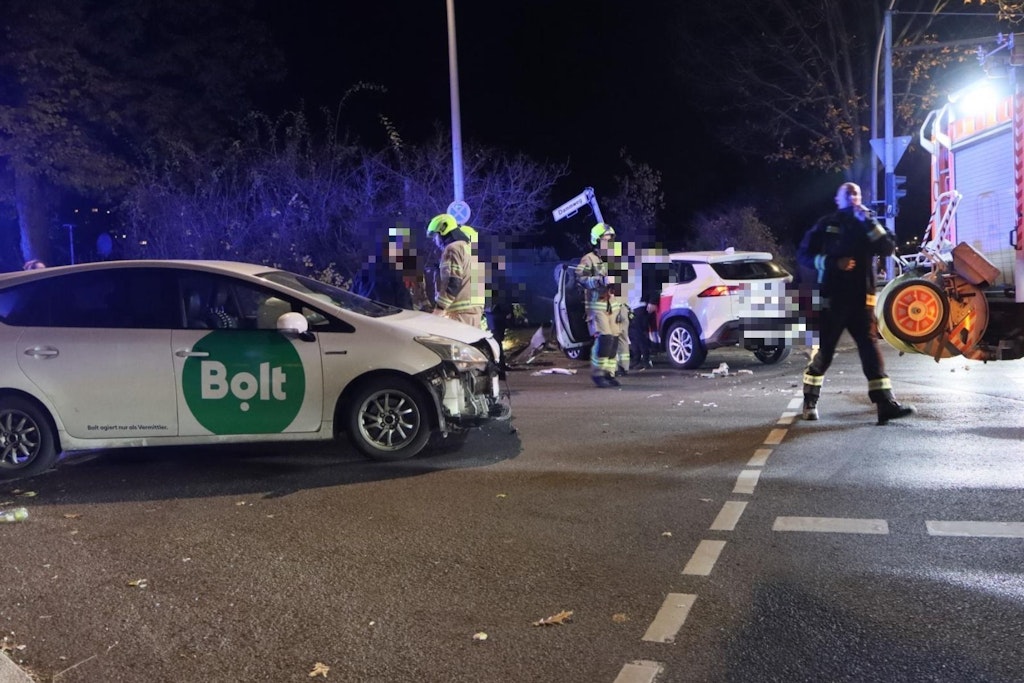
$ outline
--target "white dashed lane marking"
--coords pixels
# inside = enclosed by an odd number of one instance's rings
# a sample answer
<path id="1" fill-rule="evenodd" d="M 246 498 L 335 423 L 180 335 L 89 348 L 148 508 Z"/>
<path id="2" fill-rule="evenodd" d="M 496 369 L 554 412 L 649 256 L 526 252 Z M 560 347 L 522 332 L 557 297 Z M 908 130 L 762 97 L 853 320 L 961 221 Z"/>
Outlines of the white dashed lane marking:
<path id="1" fill-rule="evenodd" d="M 747 464 L 748 467 L 763 467 L 767 462 L 768 457 L 772 454 L 772 449 L 764 448 L 760 448 L 755 450 L 754 454 Z"/>
<path id="2" fill-rule="evenodd" d="M 710 527 L 710 530 L 717 531 L 733 531 L 746 507 L 747 503 L 739 501 L 727 501 L 724 505 Z"/>
<path id="3" fill-rule="evenodd" d="M 777 517 L 772 527 L 773 531 L 790 532 L 814 532 L 868 534 L 889 534 L 888 521 L 879 519 L 836 518 L 814 517 Z"/>
<path id="4" fill-rule="evenodd" d="M 613 683 L 652 683 L 658 675 L 662 672 L 663 668 L 662 664 L 656 662 L 644 660 L 639 660 L 625 664 Z"/>
<path id="5" fill-rule="evenodd" d="M 787 429 L 772 429 L 765 441 L 763 442 L 768 445 L 777 445 L 781 443 L 788 431 Z"/>
<path id="6" fill-rule="evenodd" d="M 761 472 L 758 470 L 743 470 L 738 477 L 733 492 L 735 494 L 753 494 Z"/>
<path id="7" fill-rule="evenodd" d="M 695 594 L 689 594 L 669 593 L 653 621 L 642 639 L 643 641 L 665 643 L 674 642 L 675 637 L 685 621 L 697 597 Z"/>
<path id="8" fill-rule="evenodd" d="M 685 575 L 709 576 L 715 564 L 726 544 L 726 541 L 712 540 L 702 540 L 681 573 Z"/>
<path id="9" fill-rule="evenodd" d="M 1024 538 L 1024 522 L 965 521 L 926 521 L 926 526 L 929 535 L 936 536 L 979 537 Z"/>

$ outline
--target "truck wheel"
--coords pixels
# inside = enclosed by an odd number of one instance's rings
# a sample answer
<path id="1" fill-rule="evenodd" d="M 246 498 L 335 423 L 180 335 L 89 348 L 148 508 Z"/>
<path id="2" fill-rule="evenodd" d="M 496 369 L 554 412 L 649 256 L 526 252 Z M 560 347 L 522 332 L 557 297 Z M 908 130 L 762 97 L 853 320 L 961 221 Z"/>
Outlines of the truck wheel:
<path id="1" fill-rule="evenodd" d="M 681 320 L 670 323 L 667 333 L 665 346 L 671 365 L 676 368 L 685 369 L 698 368 L 705 360 L 707 353 L 693 327 L 689 322 Z"/>
<path id="2" fill-rule="evenodd" d="M 912 344 L 924 342 L 933 339 L 945 329 L 949 313 L 949 304 L 941 288 L 929 280 L 918 278 L 913 278 L 900 283 L 889 292 L 883 304 L 883 317 L 887 329 L 900 340 Z"/>
<path id="3" fill-rule="evenodd" d="M 376 379 L 361 387 L 352 398 L 347 421 L 349 436 L 356 448 L 371 459 L 389 461 L 411 458 L 420 452 L 428 442 L 431 432 L 428 420 L 427 403 L 422 397 L 422 392 L 411 381 L 401 378 Z"/>
<path id="4" fill-rule="evenodd" d="M 11 478 L 32 476 L 48 470 L 55 464 L 58 453 L 54 429 L 48 415 L 33 403 L 20 397 L 10 396 L 0 398 L 0 478 Z"/>
<path id="5" fill-rule="evenodd" d="M 776 364 L 786 359 L 790 354 L 792 348 L 788 346 L 778 345 L 776 346 L 763 346 L 755 349 L 753 353 L 758 360 L 765 364 Z"/>

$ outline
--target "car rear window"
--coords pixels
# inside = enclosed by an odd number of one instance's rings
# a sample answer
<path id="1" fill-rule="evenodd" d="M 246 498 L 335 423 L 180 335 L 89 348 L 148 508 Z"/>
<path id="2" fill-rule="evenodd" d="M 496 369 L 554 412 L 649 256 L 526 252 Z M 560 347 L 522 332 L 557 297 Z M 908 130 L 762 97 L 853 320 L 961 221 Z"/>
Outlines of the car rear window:
<path id="1" fill-rule="evenodd" d="M 774 262 L 770 261 L 755 261 L 735 261 L 714 263 L 710 264 L 715 272 L 724 280 L 758 280 L 788 277 L 789 273 L 783 268 Z"/>

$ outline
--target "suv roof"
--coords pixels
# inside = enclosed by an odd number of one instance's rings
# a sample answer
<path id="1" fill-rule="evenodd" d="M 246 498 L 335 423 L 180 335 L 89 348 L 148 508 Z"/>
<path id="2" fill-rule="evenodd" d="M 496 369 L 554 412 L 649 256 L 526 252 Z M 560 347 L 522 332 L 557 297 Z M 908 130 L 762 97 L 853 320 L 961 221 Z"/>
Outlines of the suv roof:
<path id="1" fill-rule="evenodd" d="M 711 263 L 715 263 L 735 261 L 748 261 L 752 260 L 763 261 L 772 261 L 772 254 L 766 252 L 738 251 L 730 249 L 722 251 L 705 251 L 675 252 L 670 255 L 671 261 L 681 261 Z"/>

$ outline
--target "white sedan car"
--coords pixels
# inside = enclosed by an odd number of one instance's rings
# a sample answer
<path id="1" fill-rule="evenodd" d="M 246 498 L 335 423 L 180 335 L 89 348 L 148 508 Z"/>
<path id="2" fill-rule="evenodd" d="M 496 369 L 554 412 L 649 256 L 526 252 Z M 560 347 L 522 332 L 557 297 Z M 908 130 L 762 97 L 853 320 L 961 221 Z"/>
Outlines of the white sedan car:
<path id="1" fill-rule="evenodd" d="M 417 455 L 433 433 L 447 436 L 510 414 L 498 388 L 498 345 L 489 333 L 443 318 L 387 306 L 303 276 L 259 265 L 228 262 L 176 261 L 121 261 L 61 267 L 0 275 L 0 359 L 0 424 L 0 478 L 33 475 L 54 466 L 61 452 L 140 446 L 332 439 L 344 431 L 360 451 L 373 459 L 396 460 Z"/>

